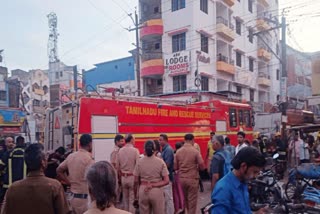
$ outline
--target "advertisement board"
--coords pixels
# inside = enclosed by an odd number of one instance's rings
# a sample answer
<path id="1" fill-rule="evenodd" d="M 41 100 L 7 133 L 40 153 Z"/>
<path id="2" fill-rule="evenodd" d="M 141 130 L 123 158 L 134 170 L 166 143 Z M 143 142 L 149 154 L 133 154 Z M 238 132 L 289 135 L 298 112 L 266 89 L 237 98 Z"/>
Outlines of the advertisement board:
<path id="1" fill-rule="evenodd" d="M 165 60 L 166 72 L 170 74 L 179 73 L 186 73 L 190 71 L 191 70 L 190 61 L 190 52 L 188 51 L 183 51 L 175 53 L 169 55 L 165 57 Z"/>

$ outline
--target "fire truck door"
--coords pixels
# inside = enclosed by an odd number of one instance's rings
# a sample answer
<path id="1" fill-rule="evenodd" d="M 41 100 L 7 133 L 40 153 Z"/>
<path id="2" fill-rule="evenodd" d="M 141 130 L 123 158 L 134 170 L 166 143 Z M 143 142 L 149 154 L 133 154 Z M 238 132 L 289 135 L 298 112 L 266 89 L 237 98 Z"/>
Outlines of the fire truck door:
<path id="1" fill-rule="evenodd" d="M 105 160 L 110 161 L 110 155 L 113 150 L 114 146 L 114 135 L 118 132 L 118 128 L 117 117 L 111 116 L 97 116 L 93 115 L 91 118 L 91 123 L 93 138 L 93 155 L 96 162 L 99 161 Z"/>
<path id="2" fill-rule="evenodd" d="M 216 131 L 219 135 L 223 135 L 226 136 L 227 129 L 227 125 L 226 121 L 216 121 Z"/>

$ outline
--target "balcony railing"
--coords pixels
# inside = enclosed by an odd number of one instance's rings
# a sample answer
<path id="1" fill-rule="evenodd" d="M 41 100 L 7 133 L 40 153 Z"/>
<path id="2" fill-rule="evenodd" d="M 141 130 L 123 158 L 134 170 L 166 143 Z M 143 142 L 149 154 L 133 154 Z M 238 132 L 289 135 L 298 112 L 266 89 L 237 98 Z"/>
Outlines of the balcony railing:
<path id="1" fill-rule="evenodd" d="M 263 78 L 270 79 L 270 75 L 267 74 L 262 72 L 259 72 L 258 76 L 259 78 Z"/>
<path id="2" fill-rule="evenodd" d="M 151 60 L 154 59 L 162 59 L 162 53 L 160 52 L 146 52 L 142 54 L 142 60 L 145 61 Z"/>
<path id="3" fill-rule="evenodd" d="M 161 13 L 160 12 L 158 13 L 148 13 L 143 15 L 140 21 L 142 23 L 149 20 L 156 19 L 161 19 L 162 17 Z"/>
<path id="4" fill-rule="evenodd" d="M 222 55 L 220 52 L 217 56 L 217 61 L 222 61 L 232 65 L 234 65 L 234 60 L 232 59 L 227 58 L 229 57 Z"/>
<path id="5" fill-rule="evenodd" d="M 230 22 L 224 18 L 220 16 L 218 16 L 217 19 L 217 24 L 223 24 L 233 30 L 234 30 L 234 25 Z"/>

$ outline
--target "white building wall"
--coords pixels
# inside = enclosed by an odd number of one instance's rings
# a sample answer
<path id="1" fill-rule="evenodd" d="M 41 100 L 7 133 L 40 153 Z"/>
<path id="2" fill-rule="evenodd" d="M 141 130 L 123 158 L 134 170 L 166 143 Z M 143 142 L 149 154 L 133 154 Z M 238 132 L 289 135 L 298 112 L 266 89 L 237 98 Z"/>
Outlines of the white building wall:
<path id="1" fill-rule="evenodd" d="M 209 90 L 214 92 L 218 91 L 229 90 L 236 92 L 237 85 L 242 88 L 242 99 L 250 101 L 250 90 L 254 90 L 254 102 L 268 102 L 272 104 L 276 102 L 276 97 L 279 93 L 279 82 L 276 78 L 276 71 L 279 67 L 279 61 L 274 55 L 268 63 L 270 65 L 264 70 L 268 70 L 271 82 L 270 87 L 262 88 L 258 83 L 259 70 L 258 65 L 261 60 L 258 56 L 259 45 L 257 36 L 253 36 L 253 43 L 249 42 L 248 37 L 249 33 L 248 29 L 252 29 L 254 33 L 258 32 L 257 25 L 257 19 L 265 14 L 258 11 L 258 5 L 261 0 L 253 0 L 252 12 L 249 11 L 249 0 L 234 0 L 234 5 L 231 7 L 226 4 L 224 0 L 208 0 L 208 15 L 200 10 L 200 1 L 186 0 L 186 7 L 176 11 L 171 11 L 172 2 L 167 0 L 161 0 L 161 7 L 164 30 L 162 38 L 162 50 L 164 60 L 173 56 L 172 49 L 172 36 L 186 31 L 186 49 L 184 52 L 189 52 L 189 72 L 187 75 L 187 90 L 194 90 L 198 88 L 194 85 L 196 69 L 201 74 L 209 78 Z M 217 72 L 217 54 L 223 52 L 226 56 L 236 62 L 236 50 L 242 53 L 242 67 L 235 66 L 236 71 L 234 75 L 221 72 Z M 217 16 L 221 16 L 234 26 L 235 39 L 231 42 L 217 34 Z M 210 63 L 197 62 L 198 57 L 197 52 L 201 50 L 201 33 L 211 35 L 209 39 L 209 54 L 201 52 L 204 57 L 210 58 Z M 173 77 L 169 74 L 169 70 L 165 68 L 165 73 L 163 76 L 163 94 L 173 92 Z M 263 11 L 271 11 L 273 16 L 277 16 L 278 2 L 266 0 L 270 7 L 264 7 Z M 279 40 L 279 32 L 272 31 L 270 34 L 270 46 L 276 53 L 276 44 Z M 242 21 L 241 30 L 241 35 L 236 34 L 236 19 Z M 249 58 L 254 59 L 254 65 L 253 72 L 249 70 Z M 223 50 L 221 50 L 221 43 L 217 41 L 223 41 Z M 271 27 L 275 25 L 270 23 Z"/>

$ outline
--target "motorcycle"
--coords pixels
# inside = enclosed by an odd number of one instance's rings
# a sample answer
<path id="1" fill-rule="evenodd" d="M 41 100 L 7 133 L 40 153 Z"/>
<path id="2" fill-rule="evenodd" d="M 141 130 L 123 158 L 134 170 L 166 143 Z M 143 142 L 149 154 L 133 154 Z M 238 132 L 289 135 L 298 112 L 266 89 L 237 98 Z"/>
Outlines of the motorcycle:
<path id="1" fill-rule="evenodd" d="M 282 187 L 283 185 L 278 179 L 279 176 L 277 176 L 276 170 L 280 163 L 276 161 L 279 157 L 279 154 L 275 153 L 272 158 L 275 163 L 266 169 L 254 180 L 249 183 L 249 193 L 251 208 L 254 212 L 262 208 L 268 206 L 269 213 L 289 213 L 289 209 L 287 205 L 287 201 Z"/>

